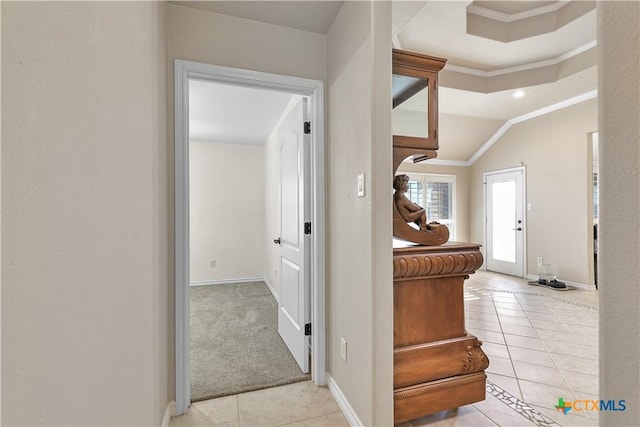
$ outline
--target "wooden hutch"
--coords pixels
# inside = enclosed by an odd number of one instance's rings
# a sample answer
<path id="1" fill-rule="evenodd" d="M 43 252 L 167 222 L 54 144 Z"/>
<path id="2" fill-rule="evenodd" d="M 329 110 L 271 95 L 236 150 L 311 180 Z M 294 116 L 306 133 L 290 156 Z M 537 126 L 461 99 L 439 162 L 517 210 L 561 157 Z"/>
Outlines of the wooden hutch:
<path id="1" fill-rule="evenodd" d="M 410 226 L 393 203 L 393 233 L 396 238 L 393 254 L 394 300 L 394 422 L 398 423 L 440 411 L 455 408 L 485 399 L 486 377 L 484 371 L 490 363 L 481 348 L 481 341 L 465 331 L 464 298 L 463 282 L 482 265 L 483 258 L 478 244 L 448 242 L 449 232 L 445 225 L 429 224 L 428 230 L 420 230 Z M 393 110 L 405 102 L 418 104 L 422 112 L 426 106 L 425 122 L 403 127 L 394 110 L 393 163 L 395 175 L 402 161 L 412 156 L 414 163 L 436 157 L 438 148 L 438 119 L 437 86 L 438 74 L 447 60 L 400 50 L 393 50 Z"/>

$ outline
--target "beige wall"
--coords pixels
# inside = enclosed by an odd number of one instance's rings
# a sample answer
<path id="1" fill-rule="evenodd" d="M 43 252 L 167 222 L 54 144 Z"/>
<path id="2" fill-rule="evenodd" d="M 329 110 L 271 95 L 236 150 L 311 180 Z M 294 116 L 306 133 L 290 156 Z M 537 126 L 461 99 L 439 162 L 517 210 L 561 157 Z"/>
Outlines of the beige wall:
<path id="1" fill-rule="evenodd" d="M 392 194 L 388 189 L 392 188 L 393 172 L 392 168 L 391 119 L 392 102 L 391 97 L 391 23 L 392 19 L 391 2 L 381 2 L 373 1 L 371 6 L 372 10 L 372 84 L 373 97 L 372 101 L 372 168 L 370 194 L 373 209 L 372 222 L 373 246 L 372 250 L 373 316 L 372 333 L 373 339 L 373 381 L 372 416 L 374 425 L 391 425 L 393 414 L 393 319 L 393 291 L 390 285 L 393 281 L 392 263 L 387 260 L 392 259 L 392 210 L 388 208 L 392 203 Z"/>
<path id="2" fill-rule="evenodd" d="M 590 140 L 589 133 L 597 130 L 597 100 L 590 100 L 513 126 L 479 159 L 472 165 L 470 175 L 470 209 L 472 213 L 470 220 L 470 239 L 477 242 L 483 242 L 484 212 L 483 173 L 517 166 L 522 161 L 526 167 L 526 202 L 532 204 L 532 210 L 526 212 L 527 250 L 527 273 L 537 275 L 537 257 L 543 256 L 545 264 L 551 264 L 557 267 L 560 279 L 583 284 L 590 284 L 589 257 L 593 256 L 587 247 L 593 232 L 589 229 L 589 218 L 588 193 L 591 189 L 591 182 L 588 178 Z"/>
<path id="3" fill-rule="evenodd" d="M 236 144 L 189 141 L 190 227 L 190 283 L 199 282 L 260 278 L 264 277 L 265 177 L 265 145 Z M 216 267 L 212 268 L 209 263 L 216 260 Z"/>
<path id="4" fill-rule="evenodd" d="M 599 422 L 605 426 L 640 426 L 640 390 L 638 386 L 640 379 L 640 283 L 640 196 L 639 192 L 640 154 L 640 4 L 636 2 L 598 2 L 599 92 L 599 125 L 601 194 L 600 239 L 600 397 L 607 399 L 626 399 L 627 409 L 623 412 L 601 412 Z"/>
<path id="5" fill-rule="evenodd" d="M 417 164 L 409 163 L 402 163 L 398 169 L 398 173 L 405 173 L 411 176 L 411 173 L 439 174 L 452 175 L 456 176 L 456 217 L 455 226 L 457 231 L 456 240 L 462 242 L 470 242 L 469 231 L 469 226 L 471 214 L 469 204 L 470 199 L 469 194 L 470 182 L 469 184 L 470 168 L 462 166 L 456 166 L 434 165 L 430 164 L 428 160 Z M 481 240 L 476 242 L 480 244 Z"/>
<path id="6" fill-rule="evenodd" d="M 169 332 L 172 310 L 169 303 L 167 189 L 166 74 L 164 6 L 153 2 L 42 2 L 2 2 L 2 276 L 2 425 L 159 425 L 173 390 L 169 375 L 173 365 Z"/>
<path id="7" fill-rule="evenodd" d="M 171 72 L 174 59 L 188 60 L 223 66 L 301 77 L 324 80 L 326 75 L 326 36 L 318 34 L 194 9 L 169 3 L 167 10 L 168 58 Z M 171 74 L 169 84 L 173 85 Z"/>
<path id="8" fill-rule="evenodd" d="M 345 2 L 328 33 L 328 108 L 329 120 L 327 156 L 327 240 L 328 332 L 327 339 L 329 371 L 365 425 L 392 425 L 392 341 L 391 250 L 391 156 L 390 45 L 390 8 L 387 3 Z M 357 197 L 357 177 L 361 173 L 366 174 L 367 197 Z M 340 357 L 340 336 L 347 340 L 347 362 Z"/>

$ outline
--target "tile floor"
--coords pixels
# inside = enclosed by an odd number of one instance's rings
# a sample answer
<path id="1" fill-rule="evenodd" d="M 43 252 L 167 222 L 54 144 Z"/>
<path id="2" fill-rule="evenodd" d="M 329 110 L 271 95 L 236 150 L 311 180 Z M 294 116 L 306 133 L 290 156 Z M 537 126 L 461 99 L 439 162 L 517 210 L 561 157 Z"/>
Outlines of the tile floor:
<path id="1" fill-rule="evenodd" d="M 557 291 L 529 285 L 526 280 L 479 270 L 465 283 L 466 327 L 483 342 L 483 349 L 490 359 L 486 400 L 481 402 L 402 423 L 395 427 L 442 426 L 598 426 L 597 412 L 572 411 L 565 415 L 554 408 L 561 396 L 566 401 L 598 398 L 598 293 L 593 291 Z M 303 382 L 275 388 L 220 398 L 193 404 L 186 415 L 172 419 L 171 426 L 347 426 L 348 422 L 326 388 Z"/>
<path id="2" fill-rule="evenodd" d="M 347 427 L 349 424 L 326 387 L 318 387 L 309 381 L 250 392 L 194 403 L 185 415 L 171 419 L 170 427 L 187 426 L 191 427 L 210 426 L 259 426 L 263 427 L 282 426 Z"/>

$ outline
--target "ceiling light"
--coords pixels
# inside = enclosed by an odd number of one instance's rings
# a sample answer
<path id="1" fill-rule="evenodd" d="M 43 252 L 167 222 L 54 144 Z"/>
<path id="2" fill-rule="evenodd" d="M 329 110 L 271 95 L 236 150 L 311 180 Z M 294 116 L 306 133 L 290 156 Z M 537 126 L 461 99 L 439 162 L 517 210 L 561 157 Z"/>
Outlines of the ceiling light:
<path id="1" fill-rule="evenodd" d="M 512 96 L 515 98 L 523 98 L 521 97 L 525 96 L 525 92 L 522 90 L 516 90 L 518 91 L 514 92 Z"/>

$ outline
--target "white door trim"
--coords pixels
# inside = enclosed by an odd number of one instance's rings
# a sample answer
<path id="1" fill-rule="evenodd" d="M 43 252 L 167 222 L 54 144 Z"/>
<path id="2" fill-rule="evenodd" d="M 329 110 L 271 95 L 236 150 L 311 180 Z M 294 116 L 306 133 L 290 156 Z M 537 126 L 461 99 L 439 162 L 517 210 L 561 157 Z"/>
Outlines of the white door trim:
<path id="1" fill-rule="evenodd" d="M 189 198 L 188 127 L 188 84 L 191 79 L 233 84 L 248 87 L 276 90 L 308 96 L 311 109 L 312 130 L 311 137 L 311 218 L 312 224 L 311 247 L 311 287 L 312 357 L 312 380 L 319 385 L 326 385 L 325 350 L 325 269 L 324 160 L 324 85 L 323 81 L 224 67 L 182 60 L 174 60 L 175 146 L 175 300 L 176 415 L 184 414 L 190 404 L 189 326 L 189 303 L 188 299 L 189 277 Z"/>
<path id="2" fill-rule="evenodd" d="M 483 173 L 483 219 L 484 223 L 483 230 L 483 246 L 486 252 L 488 248 L 487 229 L 487 177 L 491 175 L 520 171 L 522 172 L 522 190 L 523 194 L 522 201 L 522 208 L 524 228 L 522 241 L 523 265 L 523 272 L 521 277 L 526 278 L 528 270 L 527 263 L 527 208 L 526 166 L 519 166 L 517 167 L 509 168 L 500 170 L 496 170 Z M 487 260 L 488 254 L 485 253 L 484 262 L 484 269 L 487 270 Z"/>

